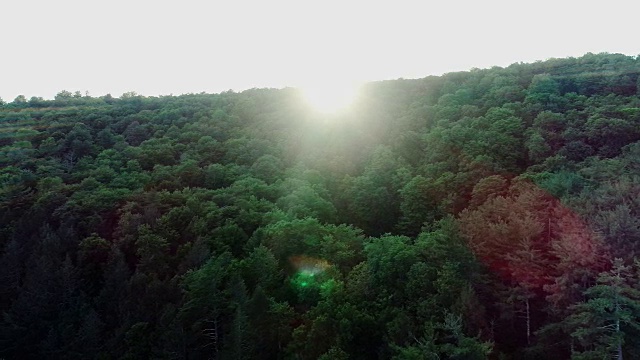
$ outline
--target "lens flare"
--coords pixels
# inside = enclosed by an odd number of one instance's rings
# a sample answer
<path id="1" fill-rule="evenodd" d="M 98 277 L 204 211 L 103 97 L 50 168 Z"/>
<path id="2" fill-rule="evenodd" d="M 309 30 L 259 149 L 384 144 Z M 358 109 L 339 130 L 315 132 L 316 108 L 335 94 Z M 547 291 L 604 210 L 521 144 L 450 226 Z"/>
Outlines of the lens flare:
<path id="1" fill-rule="evenodd" d="M 296 274 L 291 279 L 292 283 L 298 287 L 305 288 L 322 282 L 316 276 L 322 274 L 330 265 L 328 261 L 303 255 L 298 256 L 294 256 L 289 259 L 291 264 L 296 270 Z"/>

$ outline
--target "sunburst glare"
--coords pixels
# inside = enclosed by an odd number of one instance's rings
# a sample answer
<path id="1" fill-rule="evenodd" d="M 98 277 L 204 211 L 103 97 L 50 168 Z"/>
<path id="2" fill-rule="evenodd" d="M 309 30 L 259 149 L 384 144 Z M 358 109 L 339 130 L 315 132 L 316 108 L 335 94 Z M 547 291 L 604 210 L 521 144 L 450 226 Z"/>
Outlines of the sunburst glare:
<path id="1" fill-rule="evenodd" d="M 346 109 L 353 103 L 357 96 L 359 87 L 357 84 L 324 82 L 316 82 L 301 88 L 303 96 L 308 105 L 319 112 L 329 114 L 338 112 Z"/>

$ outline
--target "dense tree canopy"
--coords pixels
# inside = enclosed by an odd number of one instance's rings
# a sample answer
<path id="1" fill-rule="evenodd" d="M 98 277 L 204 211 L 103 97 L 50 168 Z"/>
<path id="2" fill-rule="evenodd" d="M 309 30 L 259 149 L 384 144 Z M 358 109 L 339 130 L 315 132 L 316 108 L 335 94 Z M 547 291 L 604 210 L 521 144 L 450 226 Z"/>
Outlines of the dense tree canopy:
<path id="1" fill-rule="evenodd" d="M 0 358 L 197 359 L 599 359 L 612 355 L 620 359 L 640 353 L 640 265 L 636 259 L 640 248 L 640 58 L 610 54 L 589 54 L 579 57 L 418 78 L 365 84 L 355 105 L 340 114 L 320 114 L 307 107 L 296 89 L 255 89 L 234 93 L 147 97 L 129 92 L 118 98 L 60 91 L 53 100 L 21 96 L 0 104 Z"/>

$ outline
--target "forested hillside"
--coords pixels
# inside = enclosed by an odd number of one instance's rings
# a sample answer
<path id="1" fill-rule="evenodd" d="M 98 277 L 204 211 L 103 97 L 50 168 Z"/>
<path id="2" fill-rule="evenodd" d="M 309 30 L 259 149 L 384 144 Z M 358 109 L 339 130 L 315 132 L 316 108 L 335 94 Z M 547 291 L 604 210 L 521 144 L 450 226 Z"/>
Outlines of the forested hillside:
<path id="1" fill-rule="evenodd" d="M 20 97 L 0 107 L 0 359 L 423 359 L 600 359 L 613 356 L 637 357 L 640 352 L 640 144 L 640 58 L 609 54 L 588 54 L 582 57 L 459 72 L 419 79 L 377 82 L 365 85 L 356 104 L 340 114 L 321 114 L 308 108 L 297 89 L 261 89 L 213 94 L 149 97 L 130 94 L 96 97 L 63 91 L 53 100 Z"/>

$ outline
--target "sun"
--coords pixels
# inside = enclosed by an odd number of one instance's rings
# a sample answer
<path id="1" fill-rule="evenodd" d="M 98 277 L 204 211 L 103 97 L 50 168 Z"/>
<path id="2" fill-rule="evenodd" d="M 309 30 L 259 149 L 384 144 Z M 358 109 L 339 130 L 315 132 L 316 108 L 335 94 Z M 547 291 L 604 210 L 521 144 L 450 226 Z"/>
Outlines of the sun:
<path id="1" fill-rule="evenodd" d="M 357 96 L 358 90 L 358 86 L 354 84 L 341 84 L 325 82 L 317 82 L 310 85 L 304 86 L 301 88 L 303 96 L 307 104 L 317 111 L 326 114 L 331 114 L 339 112 L 347 108 L 353 103 Z"/>

